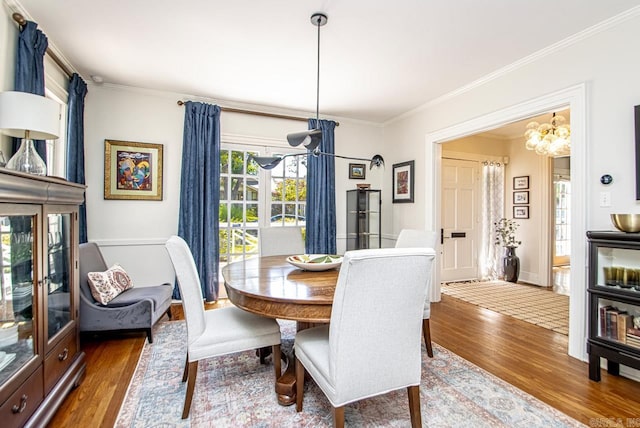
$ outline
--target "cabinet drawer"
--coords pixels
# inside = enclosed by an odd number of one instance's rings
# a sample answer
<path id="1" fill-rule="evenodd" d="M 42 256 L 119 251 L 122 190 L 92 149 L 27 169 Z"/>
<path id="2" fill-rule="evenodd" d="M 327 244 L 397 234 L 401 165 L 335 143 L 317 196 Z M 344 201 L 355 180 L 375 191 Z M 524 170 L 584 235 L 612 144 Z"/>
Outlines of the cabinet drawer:
<path id="1" fill-rule="evenodd" d="M 55 384 L 69 367 L 74 359 L 78 351 L 77 340 L 75 332 L 71 332 L 54 348 L 47 355 L 44 362 L 45 388 L 45 392 L 49 393 Z"/>
<path id="2" fill-rule="evenodd" d="M 43 369 L 41 365 L 13 395 L 0 407 L 0 419 L 3 427 L 20 427 L 24 425 L 29 417 L 32 415 L 43 400 L 43 385 L 42 383 Z"/>

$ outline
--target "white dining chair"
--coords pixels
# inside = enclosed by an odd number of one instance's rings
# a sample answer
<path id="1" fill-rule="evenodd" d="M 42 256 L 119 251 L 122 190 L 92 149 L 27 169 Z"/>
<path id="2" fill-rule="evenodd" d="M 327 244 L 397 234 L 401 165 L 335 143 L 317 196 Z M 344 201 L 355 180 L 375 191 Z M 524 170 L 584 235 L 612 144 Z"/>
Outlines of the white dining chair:
<path id="1" fill-rule="evenodd" d="M 296 372 L 296 411 L 302 411 L 305 371 L 312 377 L 333 406 L 334 426 L 344 427 L 344 406 L 355 401 L 407 387 L 412 427 L 421 427 L 419 384 L 421 380 L 421 322 L 428 281 L 435 254 L 433 249 L 419 248 L 387 248 L 350 251 L 346 252 L 338 276 L 330 320 L 330 324 L 299 331 L 295 338 Z M 389 285 L 398 284 L 389 293 Z"/>
<path id="2" fill-rule="evenodd" d="M 182 419 L 187 418 L 189 414 L 197 376 L 198 362 L 205 359 L 243 351 L 272 346 L 274 367 L 276 379 L 281 376 L 281 334 L 279 325 L 275 319 L 263 317 L 242 310 L 234 306 L 205 311 L 200 280 L 192 254 L 186 242 L 178 236 L 172 236 L 165 244 L 175 271 L 182 300 L 187 329 L 187 353 L 183 381 L 188 381 Z"/>
<path id="3" fill-rule="evenodd" d="M 260 228 L 259 233 L 259 240 L 260 256 L 290 255 L 305 254 L 305 244 L 302 233 L 302 228 L 298 226 L 279 226 L 273 227 Z"/>
<path id="4" fill-rule="evenodd" d="M 431 248 L 435 249 L 437 237 L 436 232 L 427 230 L 413 229 L 402 229 L 398 236 L 395 247 L 398 248 Z M 422 330 L 426 349 L 428 357 L 433 357 L 433 351 L 430 332 L 430 304 L 431 300 L 430 296 L 431 292 L 431 286 L 429 285 L 426 299 L 424 304 L 423 315 L 423 321 Z M 429 277 L 429 283 L 431 282 Z"/>

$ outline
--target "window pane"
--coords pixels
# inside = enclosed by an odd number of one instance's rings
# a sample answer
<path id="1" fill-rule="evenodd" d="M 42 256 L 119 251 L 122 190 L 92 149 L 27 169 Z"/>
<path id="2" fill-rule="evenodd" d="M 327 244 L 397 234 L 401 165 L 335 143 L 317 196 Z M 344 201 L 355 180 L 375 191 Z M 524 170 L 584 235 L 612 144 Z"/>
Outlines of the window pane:
<path id="1" fill-rule="evenodd" d="M 272 178 L 271 181 L 271 200 L 274 201 L 282 201 L 283 199 L 284 192 L 283 191 L 283 186 L 284 180 L 280 179 Z"/>
<path id="2" fill-rule="evenodd" d="M 223 200 L 219 206 L 219 217 L 220 227 L 226 227 L 227 224 L 229 220 L 228 214 L 228 204 L 224 203 L 224 201 Z"/>
<path id="3" fill-rule="evenodd" d="M 220 260 L 226 260 L 227 255 L 229 250 L 229 245 L 228 240 L 229 234 L 227 229 L 223 229 L 219 229 L 219 248 Z"/>
<path id="4" fill-rule="evenodd" d="M 282 209 L 282 205 L 280 204 L 272 204 L 271 207 L 271 226 L 281 226 L 284 220 Z"/>
<path id="5" fill-rule="evenodd" d="M 244 164 L 245 156 L 243 152 L 239 151 L 231 151 L 231 174 L 244 174 Z"/>
<path id="6" fill-rule="evenodd" d="M 258 229 L 245 229 L 245 253 L 250 254 L 259 254 L 258 239 Z"/>
<path id="7" fill-rule="evenodd" d="M 297 181 L 297 188 L 298 200 L 301 201 L 306 201 L 306 179 L 301 179 Z"/>
<path id="8" fill-rule="evenodd" d="M 246 183 L 247 183 L 246 192 L 246 200 L 249 201 L 256 201 L 258 200 L 259 192 L 259 183 L 257 179 L 251 178 L 247 178 Z"/>
<path id="9" fill-rule="evenodd" d="M 259 156 L 257 152 L 248 152 L 247 155 L 247 175 L 250 175 L 257 176 L 259 171 L 259 167 L 258 165 L 254 160 L 249 158 L 249 155 Z"/>
<path id="10" fill-rule="evenodd" d="M 229 151 L 225 150 L 222 150 L 220 156 L 220 166 L 221 174 L 226 174 L 230 171 L 228 169 Z"/>
<path id="11" fill-rule="evenodd" d="M 228 196 L 227 190 L 228 184 L 228 178 L 226 177 L 220 177 L 220 200 L 227 200 Z"/>
<path id="12" fill-rule="evenodd" d="M 236 201 L 243 200 L 244 196 L 244 179 L 240 178 L 232 177 L 231 180 L 230 199 Z"/>
<path id="13" fill-rule="evenodd" d="M 239 227 L 243 225 L 244 219 L 244 205 L 240 203 L 231 203 L 230 221 L 232 227 Z"/>
<path id="14" fill-rule="evenodd" d="M 246 207 L 246 220 L 247 226 L 251 226 L 256 227 L 258 226 L 258 205 L 256 204 L 247 204 Z"/>
<path id="15" fill-rule="evenodd" d="M 286 177 L 297 177 L 298 169 L 297 167 L 298 163 L 298 157 L 293 157 L 289 158 L 286 158 L 284 164 L 285 162 L 285 168 L 284 172 Z"/>

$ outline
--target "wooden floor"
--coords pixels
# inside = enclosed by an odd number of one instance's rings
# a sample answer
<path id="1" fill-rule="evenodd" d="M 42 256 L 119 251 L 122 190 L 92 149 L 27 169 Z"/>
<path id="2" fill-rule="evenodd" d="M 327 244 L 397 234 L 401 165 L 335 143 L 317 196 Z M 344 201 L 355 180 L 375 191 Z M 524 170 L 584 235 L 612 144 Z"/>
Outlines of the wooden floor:
<path id="1" fill-rule="evenodd" d="M 640 383 L 620 377 L 610 376 L 603 369 L 601 383 L 588 380 L 588 364 L 567 356 L 567 337 L 508 316 L 502 315 L 444 295 L 441 302 L 432 304 L 431 329 L 433 341 L 589 426 L 603 426 L 640 427 Z M 113 426 L 145 340 L 142 334 L 134 333 L 121 337 L 83 337 L 82 347 L 87 356 L 87 374 L 81 385 L 68 396 L 49 427 L 109 427 Z M 177 306 L 177 318 L 181 318 L 181 307 Z M 620 425 L 608 425 L 612 421 L 618 421 Z"/>

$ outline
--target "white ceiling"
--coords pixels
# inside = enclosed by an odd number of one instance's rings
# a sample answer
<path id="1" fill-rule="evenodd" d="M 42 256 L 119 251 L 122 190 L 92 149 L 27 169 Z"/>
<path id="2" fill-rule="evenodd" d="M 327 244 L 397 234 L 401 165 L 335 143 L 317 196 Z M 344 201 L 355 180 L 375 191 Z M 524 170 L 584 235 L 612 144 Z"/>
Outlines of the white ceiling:
<path id="1" fill-rule="evenodd" d="M 101 0 L 5 0 L 8 4 L 39 24 L 53 46 L 87 80 L 98 74 L 106 83 L 153 89 L 213 99 L 224 107 L 246 103 L 314 113 L 316 106 L 317 28 L 309 22 L 313 12 L 322 11 L 328 15 L 328 23 L 321 30 L 320 115 L 350 118 L 382 123 L 468 84 L 553 44 L 640 4 L 640 0 L 398 0 L 392 1 L 370 0 Z"/>

